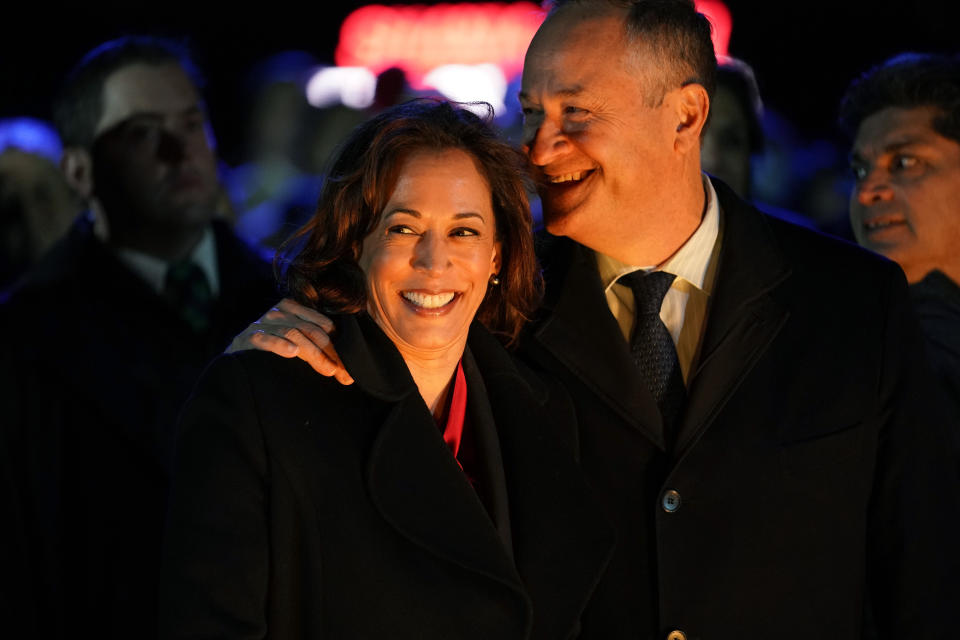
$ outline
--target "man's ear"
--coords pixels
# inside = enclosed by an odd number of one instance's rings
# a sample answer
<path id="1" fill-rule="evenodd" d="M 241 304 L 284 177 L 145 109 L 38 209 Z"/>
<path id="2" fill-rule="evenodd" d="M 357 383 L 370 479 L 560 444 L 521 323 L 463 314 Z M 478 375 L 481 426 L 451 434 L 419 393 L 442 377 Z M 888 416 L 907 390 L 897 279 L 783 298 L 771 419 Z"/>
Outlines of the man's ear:
<path id="1" fill-rule="evenodd" d="M 92 156 L 88 150 L 80 147 L 66 147 L 61 157 L 61 168 L 68 183 L 78 194 L 85 203 L 91 199 L 93 192 L 93 169 Z"/>
<path id="2" fill-rule="evenodd" d="M 679 88 L 676 102 L 677 124 L 675 142 L 675 148 L 679 151 L 685 153 L 694 148 L 699 149 L 701 133 L 706 123 L 709 111 L 709 97 L 706 90 L 701 84 L 691 83 Z"/>

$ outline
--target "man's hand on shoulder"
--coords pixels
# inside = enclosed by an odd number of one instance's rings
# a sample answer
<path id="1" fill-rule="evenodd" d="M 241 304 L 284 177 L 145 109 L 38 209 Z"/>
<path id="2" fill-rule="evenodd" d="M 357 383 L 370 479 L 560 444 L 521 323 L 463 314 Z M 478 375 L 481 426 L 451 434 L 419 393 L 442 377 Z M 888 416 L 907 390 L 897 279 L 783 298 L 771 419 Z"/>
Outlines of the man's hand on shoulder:
<path id="1" fill-rule="evenodd" d="M 346 372 L 330 340 L 330 336 L 335 330 L 333 322 L 327 317 L 313 309 L 304 306 L 286 297 L 233 339 L 225 353 L 254 349 L 268 351 L 287 358 L 297 357 L 310 364 L 313 369 L 322 375 L 336 378 L 341 384 L 348 385 L 354 382 L 353 378 Z"/>

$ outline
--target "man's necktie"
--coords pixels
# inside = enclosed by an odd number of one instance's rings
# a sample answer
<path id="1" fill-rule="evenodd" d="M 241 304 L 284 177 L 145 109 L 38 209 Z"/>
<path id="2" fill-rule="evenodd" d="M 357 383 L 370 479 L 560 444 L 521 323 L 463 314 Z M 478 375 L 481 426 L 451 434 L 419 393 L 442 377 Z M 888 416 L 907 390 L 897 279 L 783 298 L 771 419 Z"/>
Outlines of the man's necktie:
<path id="1" fill-rule="evenodd" d="M 209 325 L 213 302 L 212 292 L 208 280 L 200 267 L 190 260 L 171 264 L 167 271 L 164 293 L 164 297 L 195 333 L 204 333 Z"/>
<path id="2" fill-rule="evenodd" d="M 664 297 L 676 276 L 662 271 L 647 272 L 637 271 L 621 277 L 619 281 L 632 289 L 634 296 L 635 318 L 631 344 L 633 358 L 657 403 L 663 419 L 665 436 L 669 445 L 672 438 L 672 431 L 683 408 L 686 396 L 686 391 L 675 345 L 669 332 L 659 316 Z"/>

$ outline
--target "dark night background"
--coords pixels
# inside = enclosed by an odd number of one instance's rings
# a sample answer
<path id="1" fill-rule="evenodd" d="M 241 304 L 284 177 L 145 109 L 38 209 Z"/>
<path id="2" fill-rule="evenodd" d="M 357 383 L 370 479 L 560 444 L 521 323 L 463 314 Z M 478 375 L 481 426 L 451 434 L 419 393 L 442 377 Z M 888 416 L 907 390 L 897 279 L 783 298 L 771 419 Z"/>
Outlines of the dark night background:
<path id="1" fill-rule="evenodd" d="M 243 9 L 239 3 L 215 7 L 202 3 L 90 3 L 65 7 L 7 3 L 0 40 L 3 87 L 0 116 L 32 115 L 48 119 L 48 102 L 64 72 L 84 53 L 101 41 L 128 32 L 147 32 L 186 37 L 208 78 L 207 93 L 223 156 L 233 161 L 243 113 L 242 77 L 254 62 L 281 49 L 302 49 L 331 62 L 341 20 L 354 9 L 367 3 L 352 0 L 333 3 L 296 4 L 282 0 L 275 0 Z M 847 81 L 867 67 L 895 53 L 906 50 L 951 52 L 957 50 L 957 3 L 945 0 L 916 0 L 912 2 L 870 2 L 865 0 L 826 2 L 725 0 L 734 20 L 730 52 L 753 64 L 766 103 L 792 120 L 806 138 L 834 137 L 834 112 Z"/>

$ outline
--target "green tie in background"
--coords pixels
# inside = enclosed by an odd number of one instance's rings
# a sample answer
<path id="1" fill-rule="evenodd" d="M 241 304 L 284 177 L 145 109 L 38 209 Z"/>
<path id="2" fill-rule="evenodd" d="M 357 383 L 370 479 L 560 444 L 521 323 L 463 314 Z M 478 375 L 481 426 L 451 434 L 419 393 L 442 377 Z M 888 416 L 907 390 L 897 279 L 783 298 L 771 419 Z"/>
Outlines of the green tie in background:
<path id="1" fill-rule="evenodd" d="M 189 260 L 171 264 L 168 268 L 165 283 L 164 297 L 196 334 L 205 332 L 209 326 L 213 300 L 212 292 L 208 281 L 205 275 L 198 265 Z"/>

